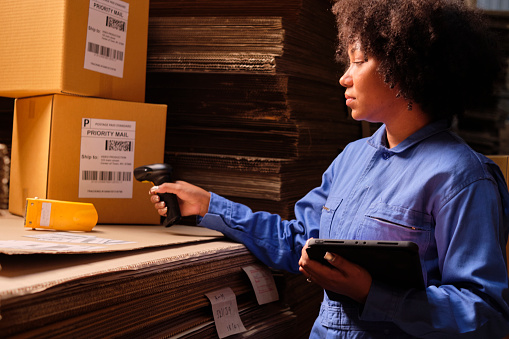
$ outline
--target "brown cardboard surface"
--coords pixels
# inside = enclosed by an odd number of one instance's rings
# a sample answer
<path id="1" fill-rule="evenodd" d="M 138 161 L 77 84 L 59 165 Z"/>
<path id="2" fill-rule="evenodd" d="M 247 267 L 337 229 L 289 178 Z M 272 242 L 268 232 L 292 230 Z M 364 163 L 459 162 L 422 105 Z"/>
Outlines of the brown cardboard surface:
<path id="1" fill-rule="evenodd" d="M 163 247 L 125 252 L 114 252 L 98 254 L 85 254 L 74 256 L 59 254 L 49 256 L 43 255 L 20 255 L 8 256 L 0 253 L 0 260 L 2 267 L 0 274 L 0 298 L 4 301 L 10 298 L 40 292 L 72 280 L 89 277 L 96 277 L 99 281 L 106 278 L 100 274 L 115 273 L 117 278 L 122 274 L 126 275 L 131 274 L 136 276 L 137 270 L 170 263 L 187 262 L 200 260 L 200 256 L 206 257 L 219 251 L 230 250 L 245 252 L 246 250 L 243 245 L 227 241 L 216 240 L 208 242 L 199 242 L 192 244 L 177 246 Z"/>
<path id="2" fill-rule="evenodd" d="M 0 299 L 4 301 L 12 297 L 39 292 L 71 280 L 88 277 L 97 276 L 102 279 L 101 274 L 124 271 L 128 274 L 136 274 L 136 270 L 176 262 L 199 260 L 199 257 L 225 250 L 246 251 L 243 245 L 225 241 L 221 233 L 200 227 L 177 225 L 167 228 L 160 226 L 147 226 L 98 225 L 90 232 L 65 232 L 134 242 L 129 244 L 106 246 L 102 249 L 94 249 L 67 253 L 63 252 L 31 250 L 15 250 L 0 246 Z M 45 242 L 27 236 L 39 234 L 57 234 L 51 230 L 33 230 L 23 227 L 23 218 L 7 213 L 3 209 L 0 213 L 0 241 L 27 241 Z M 94 244 L 82 244 L 94 248 Z M 76 243 L 67 243 L 68 246 Z"/>
<path id="3" fill-rule="evenodd" d="M 0 253 L 11 254 L 80 254 L 128 251 L 139 249 L 211 240 L 223 237 L 221 233 L 197 226 L 174 225 L 168 228 L 158 225 L 96 225 L 91 232 L 61 232 L 54 230 L 24 228 L 23 218 L 10 215 L 13 217 L 0 217 Z M 130 243 L 113 244 L 109 245 L 87 240 L 83 242 L 52 240 L 41 240 L 48 236 L 54 239 L 58 239 L 60 234 L 71 240 L 73 236 L 94 237 L 99 240 L 106 240 L 121 241 Z M 37 242 L 43 244 L 54 244 L 56 249 L 24 248 L 15 248 L 15 243 L 21 241 Z M 81 246 L 81 250 L 71 250 L 72 246 Z M 4 242 L 13 240 L 12 247 Z M 67 245 L 69 249 L 62 247 Z"/>
<path id="4" fill-rule="evenodd" d="M 243 245 L 220 240 L 224 239 L 221 233 L 199 227 L 175 225 L 169 228 L 165 228 L 161 226 L 143 226 L 99 225 L 94 228 L 92 232 L 77 232 L 86 235 L 92 235 L 103 238 L 135 241 L 131 244 L 105 246 L 103 249 L 66 253 L 51 251 L 25 250 L 15 250 L 8 248 L 0 248 L 0 298 L 4 300 L 14 296 L 34 293 L 73 279 L 96 275 L 103 273 L 123 271 L 133 271 L 154 265 L 176 261 L 189 260 L 203 254 L 229 248 L 244 249 Z M 56 233 L 50 230 L 33 230 L 23 227 L 23 218 L 4 213 L 0 217 L 1 230 L 0 241 L 10 240 L 15 241 L 41 241 L 25 237 L 27 235 Z M 94 247 L 93 243 L 87 246 Z"/>
<path id="5" fill-rule="evenodd" d="M 0 298 L 2 302 L 2 321 L 0 325 L 0 332 L 8 336 L 16 334 L 22 337 L 60 336 L 69 337 L 106 337 L 115 336 L 128 330 L 142 333 L 130 335 L 134 337 L 145 336 L 146 331 L 161 321 L 171 328 L 180 326 L 182 317 L 191 320 L 196 316 L 196 310 L 207 306 L 203 293 L 229 285 L 239 294 L 245 294 L 251 291 L 241 267 L 254 264 L 256 260 L 243 245 L 225 241 L 210 241 L 206 242 L 124 252 L 75 255 L 10 255 L 0 254 L 0 259 L 3 269 L 0 273 Z"/>
<path id="6" fill-rule="evenodd" d="M 79 198 L 79 192 L 81 137 L 82 118 L 135 121 L 136 125 L 133 168 L 144 165 L 163 162 L 166 119 L 166 105 L 160 105 L 62 95 L 50 95 L 16 100 L 14 113 L 9 204 L 9 211 L 14 214 L 23 215 L 25 207 L 26 198 L 39 198 L 78 202 L 86 202 L 94 204 L 99 216 L 99 223 L 132 224 L 159 224 L 159 218 L 148 198 L 149 184 L 138 182 L 132 178 L 133 191 L 132 198 Z"/>
<path id="7" fill-rule="evenodd" d="M 57 93 L 62 93 L 143 102 L 145 97 L 145 84 L 149 1 L 122 0 L 129 4 L 129 11 L 125 49 L 123 76 L 117 77 L 84 68 L 90 0 L 50 0 L 42 2 L 34 0 L 21 1 L 13 0 L 2 0 L 0 4 L 0 87 L 0 96 L 19 98 L 24 97 Z"/>

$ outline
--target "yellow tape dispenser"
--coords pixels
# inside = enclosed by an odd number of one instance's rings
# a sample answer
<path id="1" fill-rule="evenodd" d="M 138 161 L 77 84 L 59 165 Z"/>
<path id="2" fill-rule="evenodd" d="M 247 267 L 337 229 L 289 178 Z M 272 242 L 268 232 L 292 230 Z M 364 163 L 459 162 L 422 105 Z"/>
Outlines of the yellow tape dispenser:
<path id="1" fill-rule="evenodd" d="M 66 231 L 91 231 L 98 221 L 98 214 L 92 203 L 82 203 L 45 199 L 31 198 L 27 198 L 25 214 L 24 227 L 35 229 L 38 228 L 59 230 Z"/>

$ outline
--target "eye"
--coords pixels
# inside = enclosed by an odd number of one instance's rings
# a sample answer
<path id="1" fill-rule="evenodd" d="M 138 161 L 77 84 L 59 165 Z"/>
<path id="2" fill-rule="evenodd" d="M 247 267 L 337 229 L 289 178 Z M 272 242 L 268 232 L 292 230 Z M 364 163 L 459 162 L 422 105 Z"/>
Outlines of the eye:
<path id="1" fill-rule="evenodd" d="M 363 54 L 364 55 L 362 55 L 352 58 L 351 64 L 354 65 L 361 65 L 367 62 L 368 62 L 368 57 Z"/>

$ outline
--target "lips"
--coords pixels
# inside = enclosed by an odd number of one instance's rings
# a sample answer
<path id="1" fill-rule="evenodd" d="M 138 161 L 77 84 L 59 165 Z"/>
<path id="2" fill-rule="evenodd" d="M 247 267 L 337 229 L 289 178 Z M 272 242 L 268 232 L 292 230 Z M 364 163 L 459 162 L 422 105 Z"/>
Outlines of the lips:
<path id="1" fill-rule="evenodd" d="M 350 105 L 355 99 L 355 98 L 345 94 L 346 104 L 347 106 L 351 106 Z"/>

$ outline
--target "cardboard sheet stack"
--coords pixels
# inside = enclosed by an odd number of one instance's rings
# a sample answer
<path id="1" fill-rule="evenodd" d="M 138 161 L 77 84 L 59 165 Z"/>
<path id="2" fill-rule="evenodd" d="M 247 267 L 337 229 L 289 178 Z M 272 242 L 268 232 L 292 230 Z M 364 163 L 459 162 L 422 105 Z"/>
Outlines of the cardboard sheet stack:
<path id="1" fill-rule="evenodd" d="M 24 338 L 97 338 L 112 337 L 153 338 L 165 336 L 183 338 L 216 338 L 217 334 L 210 308 L 210 304 L 204 294 L 221 288 L 226 285 L 232 288 L 236 296 L 240 316 L 249 335 L 258 338 L 285 338 L 289 335 L 295 338 L 308 338 L 308 331 L 300 332 L 302 319 L 295 314 L 294 307 L 299 305 L 293 300 L 286 304 L 284 300 L 258 306 L 247 277 L 242 270 L 242 266 L 258 262 L 240 245 L 235 249 L 220 249 L 189 262 L 184 260 L 159 264 L 120 274 L 104 274 L 68 282 L 35 294 L 5 298 L 2 303 L 2 319 L 0 326 L 2 337 L 12 337 L 19 335 Z M 296 301 L 317 307 L 316 300 L 309 297 L 322 292 L 315 286 L 308 286 L 307 293 L 300 296 Z M 23 256 L 17 263 L 33 265 L 31 256 Z M 51 258 L 52 263 L 58 264 L 67 260 L 63 258 Z M 227 268 L 223 262 L 229 258 L 235 258 Z M 229 338 L 243 338 L 247 333 L 243 333 Z M 112 258 L 112 255 L 101 255 L 102 259 Z M 305 282 L 299 279 L 299 286 L 306 286 Z M 306 316 L 316 318 L 315 312 Z M 39 256 L 36 261 L 46 258 Z M 291 279 L 301 278 L 292 275 Z"/>
<path id="2" fill-rule="evenodd" d="M 158 224 L 159 220 L 146 196 L 146 185 L 135 181 L 132 175 L 134 167 L 163 161 L 166 112 L 166 106 L 145 103 L 146 55 L 149 8 L 148 2 L 133 1 L 81 0 L 21 1 L 8 0 L 0 2 L 0 97 L 16 98 L 13 121 L 5 127 L 12 128 L 11 172 L 9 198 L 9 212 L 23 216 L 26 198 L 40 198 L 93 203 L 99 213 L 99 223 L 138 223 Z"/>
<path id="3" fill-rule="evenodd" d="M 94 230 L 98 240 L 116 240 L 108 246 L 96 246 L 101 242 L 89 241 L 79 243 L 75 241 L 86 235 L 75 233 L 61 235 L 54 233 L 29 232 L 32 236 L 66 240 L 43 247 L 8 249 L 9 242 L 0 241 L 0 289 L 1 309 L 0 332 L 2 338 L 18 337 L 29 338 L 102 338 L 107 337 L 152 338 L 167 337 L 190 338 L 215 338 L 217 334 L 210 302 L 204 295 L 227 287 L 234 292 L 241 320 L 247 331 L 230 337 L 282 338 L 291 337 L 304 338 L 308 336 L 309 328 L 302 330 L 301 322 L 308 323 L 316 316 L 316 312 L 299 315 L 303 307 L 318 307 L 322 291 L 318 286 L 305 282 L 304 277 L 280 272 L 267 273 L 274 276 L 280 299 L 259 305 L 255 296 L 254 288 L 244 269 L 248 266 L 255 269 L 268 270 L 243 245 L 227 241 L 220 233 L 189 226 L 174 226 L 168 229 L 157 226 L 131 226 L 121 232 L 122 226 L 100 225 Z M 4 226 L 3 234 L 9 234 L 15 239 L 27 239 L 19 217 L 0 218 Z M 140 239 L 141 229 L 146 232 L 146 236 Z M 60 253 L 53 252 L 58 244 Z M 73 248 L 80 243 L 80 250 Z"/>
<path id="4" fill-rule="evenodd" d="M 280 214 L 284 219 L 293 217 L 293 204 L 312 188 L 320 184 L 321 174 L 344 146 L 361 135 L 360 125 L 349 118 L 344 105 L 343 92 L 338 83 L 340 72 L 335 60 L 336 24 L 330 10 L 330 2 L 325 0 L 287 0 L 276 2 L 265 0 L 242 1 L 214 0 L 172 2 L 151 0 L 147 68 L 147 97 L 154 102 L 165 103 L 171 108 L 168 112 L 165 160 L 173 165 L 177 177 L 197 184 L 234 200 L 246 203 L 255 210 L 266 210 Z"/>

